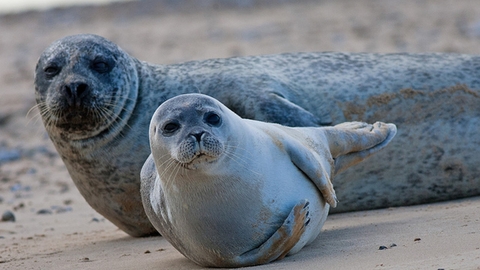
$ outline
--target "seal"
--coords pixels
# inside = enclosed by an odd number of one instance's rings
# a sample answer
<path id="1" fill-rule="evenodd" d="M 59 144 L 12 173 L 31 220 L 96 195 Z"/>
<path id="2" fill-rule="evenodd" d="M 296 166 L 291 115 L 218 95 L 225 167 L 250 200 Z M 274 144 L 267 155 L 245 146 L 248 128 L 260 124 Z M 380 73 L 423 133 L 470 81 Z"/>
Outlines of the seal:
<path id="1" fill-rule="evenodd" d="M 199 265 L 214 267 L 240 267 L 267 263 L 295 253 L 318 236 L 328 214 L 329 206 L 336 207 L 337 199 L 331 182 L 335 174 L 359 162 L 385 147 L 396 135 L 396 126 L 392 124 L 378 123 L 371 125 L 359 122 L 348 122 L 332 127 L 292 128 L 275 124 L 243 119 L 216 100 L 208 96 L 199 94 L 187 94 L 172 98 L 161 104 L 152 117 L 149 134 L 152 153 L 146 161 L 141 172 L 141 194 L 147 215 L 159 232 L 181 253 Z"/>
<path id="2" fill-rule="evenodd" d="M 95 35 L 74 35 L 56 41 L 41 54 L 36 68 L 35 85 L 37 104 L 47 131 L 76 185 L 88 203 L 97 211 L 129 234 L 135 236 L 149 235 L 156 232 L 143 211 L 140 194 L 140 170 L 149 153 L 148 128 L 151 117 L 158 106 L 169 98 L 185 93 L 201 93 L 214 97 L 241 117 L 299 127 L 334 125 L 344 122 L 359 121 L 372 123 L 378 121 L 395 123 L 399 128 L 397 138 L 390 147 L 357 166 L 355 170 L 347 170 L 336 178 L 336 193 L 342 203 L 331 212 L 338 212 L 407 205 L 466 197 L 480 194 L 480 156 L 470 150 L 480 148 L 480 139 L 476 127 L 480 125 L 480 56 L 455 54 L 376 54 L 354 53 L 299 53 L 202 60 L 170 65 L 156 65 L 140 61 L 128 54 L 112 42 Z"/>

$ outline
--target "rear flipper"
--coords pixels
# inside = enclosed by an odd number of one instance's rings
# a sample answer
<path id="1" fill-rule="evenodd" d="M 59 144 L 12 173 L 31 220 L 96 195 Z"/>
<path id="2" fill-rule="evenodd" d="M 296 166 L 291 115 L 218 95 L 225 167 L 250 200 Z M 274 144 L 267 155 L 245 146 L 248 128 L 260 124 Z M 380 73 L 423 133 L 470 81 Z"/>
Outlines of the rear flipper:
<path id="1" fill-rule="evenodd" d="M 306 226 L 310 223 L 309 212 L 309 203 L 307 200 L 303 200 L 293 208 L 280 228 L 268 239 L 260 246 L 241 255 L 236 258 L 231 266 L 235 267 L 256 265 L 268 263 L 285 257 L 288 253 L 297 243 L 304 232 Z"/>
<path id="2" fill-rule="evenodd" d="M 397 130 L 395 125 L 378 122 L 372 125 L 360 122 L 346 122 L 330 128 L 325 128 L 325 133 L 328 140 L 330 149 L 332 156 L 335 160 L 335 170 L 334 174 L 338 173 L 358 163 L 367 158 L 376 152 L 382 149 L 392 140 L 395 135 Z"/>

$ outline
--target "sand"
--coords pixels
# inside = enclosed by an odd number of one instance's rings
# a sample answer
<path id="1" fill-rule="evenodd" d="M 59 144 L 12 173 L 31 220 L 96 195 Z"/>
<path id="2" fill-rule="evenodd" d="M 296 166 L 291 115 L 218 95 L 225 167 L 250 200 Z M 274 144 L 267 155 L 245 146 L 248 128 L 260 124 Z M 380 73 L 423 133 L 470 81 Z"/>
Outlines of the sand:
<path id="1" fill-rule="evenodd" d="M 0 269 L 197 269 L 201 268 L 186 259 L 161 237 L 137 239 L 129 237 L 91 209 L 76 189 L 45 131 L 36 110 L 26 114 L 35 105 L 33 90 L 33 71 L 39 55 L 52 41 L 67 35 L 82 33 L 94 33 L 107 37 L 138 58 L 156 63 L 173 63 L 190 60 L 239 55 L 255 55 L 302 51 L 388 52 L 455 52 L 480 54 L 480 6 L 476 0 L 463 1 L 426 0 L 422 1 L 368 0 L 306 1 L 193 1 L 172 1 L 164 0 L 113 4 L 105 6 L 77 7 L 0 16 L 0 214 L 10 210 L 15 215 L 15 222 L 0 222 Z M 252 269 L 480 269 L 480 197 L 442 203 L 330 215 L 318 240 L 298 253 L 281 261 Z"/>

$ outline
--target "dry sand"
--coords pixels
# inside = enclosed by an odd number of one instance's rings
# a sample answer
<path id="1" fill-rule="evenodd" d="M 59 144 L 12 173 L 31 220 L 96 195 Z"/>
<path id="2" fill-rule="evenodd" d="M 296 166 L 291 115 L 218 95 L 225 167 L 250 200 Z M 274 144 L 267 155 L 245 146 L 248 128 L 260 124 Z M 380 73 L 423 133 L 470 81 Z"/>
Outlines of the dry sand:
<path id="1" fill-rule="evenodd" d="M 15 215 L 16 222 L 0 222 L 0 269 L 196 269 L 200 268 L 187 260 L 161 237 L 138 239 L 129 237 L 91 209 L 77 191 L 47 136 L 36 111 L 26 114 L 34 106 L 33 73 L 36 61 L 42 50 L 53 41 L 64 36 L 79 33 L 95 33 L 109 38 L 138 58 L 156 63 L 171 63 L 189 60 L 238 55 L 253 55 L 300 51 L 403 52 L 456 52 L 476 54 L 480 53 L 480 6 L 477 1 L 441 0 L 407 1 L 385 0 L 327 1 L 247 1 L 178 1 L 163 0 L 90 7 L 80 7 L 0 16 L 0 213 L 9 210 Z M 452 202 L 332 215 L 328 218 L 323 232 L 316 241 L 296 255 L 255 269 L 480 269 L 480 196 Z"/>

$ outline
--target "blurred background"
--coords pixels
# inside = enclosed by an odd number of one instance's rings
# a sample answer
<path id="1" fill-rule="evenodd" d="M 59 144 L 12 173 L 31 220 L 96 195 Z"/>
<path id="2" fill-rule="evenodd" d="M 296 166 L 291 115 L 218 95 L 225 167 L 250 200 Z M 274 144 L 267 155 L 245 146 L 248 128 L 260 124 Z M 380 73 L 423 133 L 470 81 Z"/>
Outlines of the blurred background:
<path id="1" fill-rule="evenodd" d="M 0 2 L 0 13 L 15 13 L 28 11 L 35 10 L 44 10 L 59 7 L 68 7 L 77 5 L 94 4 L 107 4 L 113 2 L 128 1 L 130 0 L 18 0 L 14 1 L 4 1 Z"/>

